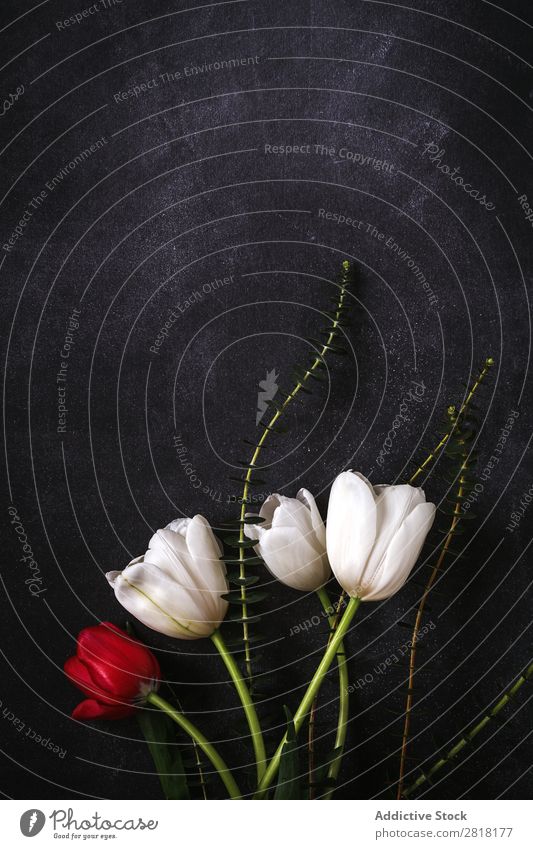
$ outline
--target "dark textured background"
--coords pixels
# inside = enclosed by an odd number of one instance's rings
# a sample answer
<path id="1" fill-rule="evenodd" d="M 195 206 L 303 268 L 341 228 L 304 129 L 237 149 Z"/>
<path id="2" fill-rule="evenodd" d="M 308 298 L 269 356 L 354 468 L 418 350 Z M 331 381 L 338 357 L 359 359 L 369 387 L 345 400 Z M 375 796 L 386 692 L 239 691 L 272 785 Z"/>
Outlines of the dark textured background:
<path id="1" fill-rule="evenodd" d="M 79 696 L 61 672 L 79 629 L 100 619 L 125 620 L 102 574 L 144 551 L 151 532 L 178 515 L 206 514 L 212 522 L 233 517 L 238 486 L 227 479 L 243 453 L 240 437 L 253 438 L 258 383 L 274 368 L 285 385 L 323 322 L 340 263 L 347 256 L 360 269 L 353 298 L 352 356 L 333 362 L 329 387 L 289 410 L 290 435 L 264 454 L 274 464 L 265 488 L 293 494 L 303 482 L 325 507 L 331 479 L 345 467 L 359 468 L 376 482 L 402 480 L 410 457 L 423 457 L 447 404 L 460 401 L 477 367 L 489 353 L 497 360 L 481 401 L 480 468 L 491 456 L 511 411 L 520 411 L 504 450 L 477 503 L 478 522 L 465 530 L 466 559 L 450 564 L 426 617 L 435 625 L 421 650 L 411 769 L 454 740 L 523 668 L 531 655 L 530 510 L 512 534 L 506 527 L 533 479 L 526 451 L 531 437 L 529 351 L 532 230 L 517 199 L 525 192 L 533 202 L 531 148 L 532 23 L 527 0 L 418 3 L 244 0 L 222 3 L 125 0 L 61 31 L 55 23 L 91 4 L 2 0 L 2 99 L 24 85 L 22 96 L 0 117 L 3 245 L 32 200 L 82 150 L 103 136 L 107 142 L 49 191 L 11 251 L 1 250 L 2 324 L 7 354 L 4 386 L 7 483 L 3 490 L 4 513 L 1 706 L 2 793 L 12 798 L 159 797 L 160 787 L 135 722 L 81 725 L 68 717 Z M 527 688 L 429 793 L 430 798 L 526 798 L 531 792 L 531 690 Z M 338 796 L 353 798 L 381 795 L 395 774 L 406 662 L 351 694 L 352 721 Z M 245 763 L 248 747 L 233 739 L 236 699 L 209 642 L 179 644 L 138 628 L 156 650 L 184 705 L 228 756 Z M 274 585 L 260 628 L 272 641 L 263 664 L 275 671 L 272 685 L 293 708 L 326 636 L 320 626 L 291 637 L 291 628 L 316 613 L 316 600 Z M 413 581 L 385 605 L 365 605 L 348 640 L 353 685 L 382 658 L 398 651 L 409 633 L 395 623 L 411 617 L 421 589 Z M 71 310 L 81 311 L 68 366 L 66 433 L 58 433 L 56 376 Z M 380 472 L 376 457 L 413 379 L 426 386 Z M 39 565 L 44 593 L 33 599 L 25 583 L 28 573 L 7 510 L 15 505 Z M 496 208 L 489 211 L 451 182 L 422 152 L 431 141 Z M 412 255 L 438 299 L 433 305 L 405 262 L 366 230 L 370 223 Z M 255 56 L 253 64 L 185 76 L 187 66 Z M 156 355 L 150 349 L 171 308 L 184 308 Z M 392 172 L 341 158 L 341 148 L 392 163 Z M 179 433 L 197 478 L 192 486 L 177 459 L 173 439 Z M 332 675 L 319 718 L 332 725 L 336 684 Z M 320 208 L 364 221 L 360 230 L 319 217 Z M 309 154 L 265 154 L 265 145 L 311 145 Z M 117 104 L 113 95 L 156 78 L 158 85 Z M 67 751 L 62 759 L 29 738 L 28 727 Z M 197 299 L 204 283 L 232 275 L 231 282 Z M 425 489 L 440 500 L 444 485 L 431 474 Z M 314 144 L 335 148 L 333 156 L 315 154 Z M 179 71 L 182 76 L 164 83 L 160 75 Z"/>

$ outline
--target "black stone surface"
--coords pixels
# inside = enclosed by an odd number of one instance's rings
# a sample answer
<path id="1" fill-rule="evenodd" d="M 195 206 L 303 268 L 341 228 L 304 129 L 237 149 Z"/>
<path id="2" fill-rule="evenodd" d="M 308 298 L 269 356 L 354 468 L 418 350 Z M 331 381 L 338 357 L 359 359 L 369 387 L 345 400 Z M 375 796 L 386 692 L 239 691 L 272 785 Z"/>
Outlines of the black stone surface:
<path id="1" fill-rule="evenodd" d="M 214 524 L 234 517 L 238 485 L 228 479 L 245 450 L 240 438 L 254 439 L 258 383 L 274 368 L 283 386 L 321 328 L 342 259 L 357 266 L 348 357 L 334 360 L 325 387 L 288 410 L 289 433 L 263 455 L 273 464 L 259 493 L 310 488 L 325 511 L 330 483 L 343 468 L 358 468 L 377 482 L 403 481 L 411 462 L 433 443 L 446 407 L 461 400 L 480 363 L 490 354 L 496 363 L 480 395 L 476 516 L 455 544 L 467 557 L 447 565 L 424 621 L 434 624 L 420 648 L 410 771 L 453 743 L 523 669 L 531 655 L 531 508 L 523 499 L 533 485 L 529 448 L 531 437 L 530 308 L 533 187 L 531 177 L 532 15 L 527 1 L 418 3 L 243 0 L 220 3 L 131 0 L 107 4 L 4 0 L 0 14 L 2 55 L 1 260 L 5 444 L 1 714 L 2 794 L 15 798 L 160 798 L 159 784 L 135 722 L 79 724 L 69 718 L 79 696 L 61 672 L 79 629 L 100 620 L 126 620 L 103 576 L 145 550 L 151 532 L 177 516 L 203 512 Z M 421 587 L 413 581 L 387 603 L 365 605 L 349 637 L 352 721 L 337 797 L 383 797 L 396 776 L 407 663 L 399 656 L 409 634 L 397 621 L 412 621 Z M 527 798 L 531 793 L 531 689 L 525 684 L 517 698 L 423 798 Z M 250 746 L 235 737 L 236 699 L 209 641 L 179 644 L 139 626 L 139 633 L 156 651 L 184 706 L 232 762 L 247 763 Z M 281 723 L 283 702 L 294 707 L 327 635 L 322 624 L 291 636 L 291 629 L 317 615 L 317 601 L 272 583 L 259 628 L 269 640 L 262 667 L 273 672 L 274 718 Z M 413 381 L 425 387 L 381 459 L 379 453 Z M 38 594 L 32 595 L 28 565 L 8 508 L 15 508 L 38 568 Z M 320 704 L 321 734 L 335 722 L 336 679 L 332 672 Z M 429 497 L 440 503 L 447 490 L 435 469 L 424 484 Z M 513 412 L 513 425 L 495 467 L 481 477 Z M 189 466 L 180 463 L 174 437 L 180 436 Z M 67 413 L 59 420 L 58 389 L 63 388 Z M 517 526 L 508 530 L 522 501 L 527 506 Z M 398 656 L 381 675 L 377 663 Z M 461 175 L 470 194 L 452 178 Z"/>

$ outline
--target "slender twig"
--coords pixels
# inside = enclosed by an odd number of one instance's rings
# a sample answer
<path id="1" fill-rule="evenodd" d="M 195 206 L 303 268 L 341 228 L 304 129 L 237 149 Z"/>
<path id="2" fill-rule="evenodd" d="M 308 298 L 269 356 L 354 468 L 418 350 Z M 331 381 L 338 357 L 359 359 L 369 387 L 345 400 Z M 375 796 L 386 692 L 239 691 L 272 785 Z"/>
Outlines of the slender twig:
<path id="1" fill-rule="evenodd" d="M 438 558 L 432 569 L 418 606 L 412 633 L 409 661 L 408 686 L 400 760 L 397 798 L 402 799 L 412 710 L 414 702 L 413 690 L 415 673 L 418 634 L 420 630 L 423 616 L 428 597 L 446 556 L 458 524 L 461 518 L 461 505 L 466 479 L 465 475 L 468 467 L 468 452 L 464 452 L 458 478 L 458 487 L 450 525 Z"/>
<path id="2" fill-rule="evenodd" d="M 490 369 L 494 363 L 494 359 L 490 357 L 485 360 L 484 366 L 479 372 L 458 412 L 454 427 L 456 427 L 465 416 L 472 401 L 474 395 Z M 453 431 L 453 426 L 444 435 L 431 451 L 423 462 L 419 465 L 414 473 L 409 480 L 409 484 L 413 484 L 426 468 L 440 453 L 448 441 Z"/>
<path id="3" fill-rule="evenodd" d="M 438 559 L 431 572 L 419 602 L 411 638 L 411 645 L 409 659 L 408 691 L 407 696 L 401 749 L 397 799 L 402 797 L 405 775 L 408 745 L 411 721 L 411 715 L 414 703 L 413 688 L 415 673 L 418 634 L 429 594 L 434 584 L 443 562 L 448 552 L 451 541 L 461 516 L 461 501 L 466 481 L 465 475 L 468 461 L 468 451 L 463 455 L 458 480 L 457 500 L 454 507 L 451 523 Z M 494 361 L 489 356 L 479 372 L 458 412 L 454 406 L 448 408 L 450 426 L 444 436 L 422 464 L 418 468 L 408 482 L 412 485 L 418 476 L 436 456 L 457 430 L 465 419 L 474 395 L 485 378 Z"/>
<path id="4" fill-rule="evenodd" d="M 512 698 L 516 696 L 523 684 L 533 677 L 533 662 L 527 668 L 514 683 L 499 699 L 496 703 L 469 731 L 462 735 L 447 753 L 442 756 L 426 771 L 421 772 L 419 776 L 403 793 L 403 797 L 408 797 L 425 783 L 430 782 L 433 776 L 461 752 L 484 729 L 487 724 L 503 710 Z"/>

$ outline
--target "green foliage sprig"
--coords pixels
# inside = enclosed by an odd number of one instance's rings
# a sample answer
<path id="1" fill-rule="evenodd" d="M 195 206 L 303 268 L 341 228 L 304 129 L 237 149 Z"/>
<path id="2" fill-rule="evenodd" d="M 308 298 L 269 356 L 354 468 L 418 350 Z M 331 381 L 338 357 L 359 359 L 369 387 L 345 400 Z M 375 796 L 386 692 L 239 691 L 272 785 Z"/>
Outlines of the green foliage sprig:
<path id="1" fill-rule="evenodd" d="M 423 462 L 419 464 L 409 478 L 408 483 L 413 485 L 421 474 L 428 469 L 431 463 L 437 459 L 446 445 L 455 428 L 459 427 L 474 409 L 473 399 L 494 364 L 493 357 L 488 357 L 468 390 L 467 395 L 461 405 L 453 423 L 450 421 L 435 446 L 431 449 Z"/>
<path id="2" fill-rule="evenodd" d="M 430 783 L 435 775 L 441 770 L 448 765 L 473 743 L 478 734 L 483 731 L 488 724 L 497 717 L 500 712 L 507 706 L 512 699 L 516 697 L 524 684 L 533 678 L 533 661 L 508 689 L 500 696 L 498 700 L 488 712 L 484 713 L 480 720 L 458 739 L 450 749 L 445 753 L 426 771 L 422 770 L 416 780 L 404 790 L 402 796 L 406 798 L 410 797 L 426 783 Z"/>
<path id="3" fill-rule="evenodd" d="M 461 510 L 465 496 L 471 485 L 469 478 L 469 470 L 473 460 L 472 443 L 477 433 L 475 421 L 471 413 L 472 400 L 493 365 L 493 359 L 488 357 L 469 390 L 466 398 L 459 410 L 454 406 L 450 406 L 446 413 L 444 431 L 437 445 L 410 478 L 409 483 L 413 484 L 416 479 L 443 450 L 454 466 L 458 466 L 454 479 L 455 493 L 443 500 L 446 506 L 437 509 L 448 518 L 448 526 L 442 530 L 443 535 L 438 556 L 432 567 L 419 602 L 411 635 L 406 698 L 400 757 L 397 798 L 402 798 L 404 787 L 412 714 L 414 707 L 414 690 L 418 636 L 421 628 L 428 597 L 448 555 L 454 555 L 451 545 L 458 532 L 461 521 L 468 515 Z"/>
<path id="4" fill-rule="evenodd" d="M 224 559 L 228 567 L 230 582 L 238 589 L 227 597 L 229 601 L 239 606 L 239 612 L 229 617 L 232 621 L 242 623 L 242 647 L 247 681 L 253 692 L 252 652 L 254 640 L 250 632 L 250 625 L 260 620 L 260 615 L 251 615 L 250 607 L 264 598 L 264 593 L 250 589 L 259 580 L 257 576 L 248 573 L 249 568 L 262 564 L 262 559 L 249 553 L 255 544 L 245 536 L 245 527 L 248 522 L 258 523 L 258 517 L 246 518 L 247 509 L 251 502 L 249 497 L 251 488 L 256 485 L 261 485 L 265 482 L 257 477 L 257 472 L 269 467 L 259 465 L 260 456 L 270 434 L 280 434 L 284 432 L 279 421 L 289 405 L 300 393 L 311 394 L 309 380 L 322 382 L 326 379 L 322 373 L 326 367 L 326 358 L 330 355 L 345 355 L 346 351 L 338 339 L 344 328 L 349 326 L 346 318 L 349 307 L 347 297 L 352 278 L 351 264 L 347 261 L 343 261 L 338 286 L 339 292 L 334 301 L 333 312 L 325 312 L 328 321 L 320 334 L 324 340 L 308 339 L 315 349 L 310 362 L 294 369 L 295 382 L 289 392 L 280 390 L 283 401 L 271 400 L 269 405 L 273 412 L 267 424 L 259 425 L 261 432 L 257 442 L 252 443 L 253 451 L 249 461 L 242 464 L 243 476 L 236 479 L 243 485 L 242 496 L 238 499 L 241 506 L 238 519 L 226 526 L 234 533 L 223 540 L 229 547 L 235 549 L 235 553 Z"/>

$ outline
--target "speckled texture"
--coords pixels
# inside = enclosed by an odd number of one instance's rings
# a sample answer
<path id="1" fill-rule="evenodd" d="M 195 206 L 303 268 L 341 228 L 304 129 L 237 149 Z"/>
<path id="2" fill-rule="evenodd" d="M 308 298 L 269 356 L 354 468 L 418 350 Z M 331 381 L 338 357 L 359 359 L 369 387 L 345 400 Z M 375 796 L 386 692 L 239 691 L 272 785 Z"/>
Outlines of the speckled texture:
<path id="1" fill-rule="evenodd" d="M 214 523 L 234 517 L 238 485 L 228 480 L 254 433 L 258 384 L 274 368 L 283 386 L 321 327 L 342 258 L 349 258 L 358 268 L 348 358 L 333 361 L 329 387 L 288 410 L 289 433 L 263 455 L 274 464 L 261 491 L 310 488 L 324 510 L 332 478 L 345 467 L 359 468 L 377 482 L 403 480 L 410 457 L 423 458 L 448 404 L 460 401 L 479 364 L 490 354 L 497 362 L 481 394 L 480 471 L 490 458 L 512 410 L 520 414 L 477 502 L 478 523 L 465 525 L 466 558 L 449 567 L 431 601 L 426 620 L 435 624 L 421 647 L 411 769 L 456 738 L 522 669 L 530 657 L 530 507 L 513 533 L 506 528 L 533 480 L 526 450 L 530 440 L 529 303 L 532 270 L 531 227 L 518 198 L 526 193 L 531 204 L 531 10 L 526 0 L 502 0 L 502 4 L 418 1 L 416 11 L 387 2 L 235 2 L 215 4 L 128 0 L 61 30 L 56 23 L 84 4 L 47 1 L 0 33 L 5 57 L 15 56 L 42 39 L 3 69 L 2 97 L 25 87 L 1 118 L 2 246 L 28 210 L 21 236 L 1 254 L 6 453 L 3 637 L 1 791 L 15 798 L 111 797 L 158 798 L 160 790 L 135 722 L 79 726 L 68 718 L 78 695 L 60 671 L 78 630 L 101 619 L 125 620 L 102 574 L 144 551 L 151 532 L 177 516 L 204 512 Z M 410 633 L 395 623 L 411 616 L 421 588 L 413 582 L 387 604 L 365 606 L 349 637 L 352 721 L 338 795 L 347 799 L 380 795 L 398 773 L 397 747 L 406 658 L 377 675 L 376 663 L 399 653 Z M 429 792 L 429 798 L 529 798 L 531 791 L 527 686 L 499 724 Z M 248 747 L 234 740 L 236 700 L 209 643 L 178 644 L 140 628 L 138 633 L 160 652 L 163 667 L 185 706 L 230 759 L 246 762 Z M 317 601 L 273 585 L 260 628 L 272 639 L 262 667 L 275 670 L 271 684 L 293 708 L 327 636 L 321 625 L 290 637 L 291 629 L 316 614 Z M 40 570 L 40 595 L 32 597 L 8 505 L 15 507 Z M 378 455 L 412 381 L 425 385 L 380 469 Z M 330 675 L 318 719 L 334 724 L 336 684 Z M 0 23 L 5 26 L 35 4 L 3 0 Z M 457 168 L 489 208 L 453 182 L 441 167 Z M 185 68 L 244 58 L 246 64 L 187 74 Z M 31 739 L 29 727 L 67 752 L 63 758 Z M 430 475 L 427 495 L 440 500 L 444 485 Z M 59 420 L 58 389 L 65 389 L 67 413 Z M 426 279 L 435 300 L 409 266 L 409 256 Z M 273 153 L 272 146 L 298 146 L 299 152 Z M 97 149 L 76 162 L 75 157 L 103 137 Z M 61 355 L 74 309 L 69 349 Z M 432 163 L 429 144 L 445 152 Z M 121 94 L 144 84 L 137 97 Z"/>

